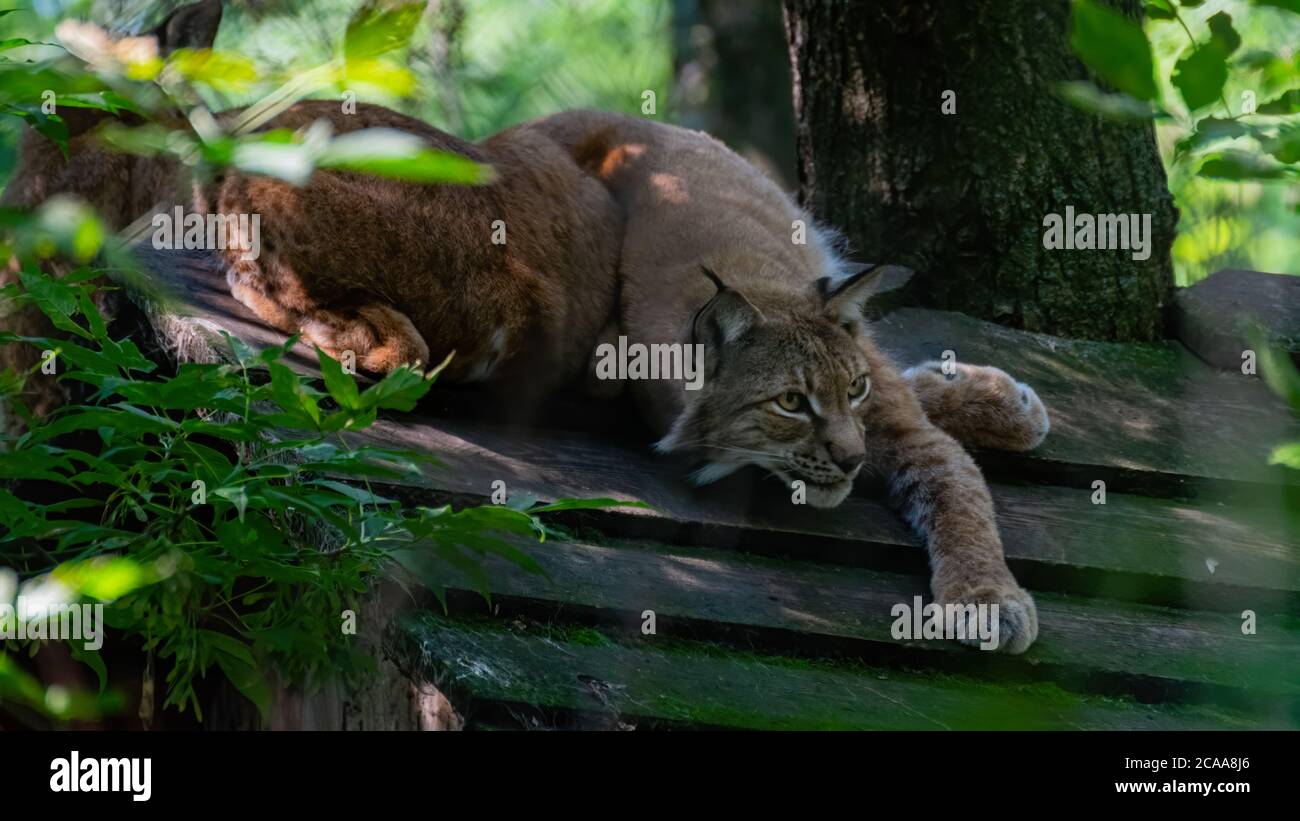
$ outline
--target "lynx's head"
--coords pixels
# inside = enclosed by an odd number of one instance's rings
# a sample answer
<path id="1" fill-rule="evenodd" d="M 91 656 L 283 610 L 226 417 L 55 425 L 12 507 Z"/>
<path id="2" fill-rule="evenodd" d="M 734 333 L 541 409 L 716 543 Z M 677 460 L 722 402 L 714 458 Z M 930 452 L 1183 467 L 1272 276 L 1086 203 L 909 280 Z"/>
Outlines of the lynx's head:
<path id="1" fill-rule="evenodd" d="M 706 461 L 693 478 L 705 485 L 750 464 L 764 467 L 789 487 L 797 480 L 804 484 L 808 504 L 831 508 L 846 499 L 866 457 L 864 423 L 873 403 L 872 375 L 867 352 L 870 348 L 862 308 L 877 284 L 882 269 L 874 265 L 838 280 L 823 277 L 798 299 L 762 301 L 762 310 L 737 290 L 725 286 L 711 271 L 705 270 L 719 290 L 697 313 L 694 320 L 694 341 L 705 345 L 705 381 L 657 447 L 660 451 L 696 453 Z"/>

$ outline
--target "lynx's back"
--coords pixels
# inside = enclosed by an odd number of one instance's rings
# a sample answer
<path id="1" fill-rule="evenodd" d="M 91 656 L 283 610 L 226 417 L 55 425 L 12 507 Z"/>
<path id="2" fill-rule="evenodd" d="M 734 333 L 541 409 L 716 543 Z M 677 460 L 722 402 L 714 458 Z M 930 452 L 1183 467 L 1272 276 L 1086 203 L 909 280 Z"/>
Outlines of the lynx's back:
<path id="1" fill-rule="evenodd" d="M 770 179 L 713 137 L 697 131 L 616 114 L 578 110 L 555 115 L 535 124 L 571 150 L 578 163 L 603 182 L 629 215 L 620 260 L 621 289 L 620 304 L 621 331 L 632 341 L 669 344 L 690 337 L 688 326 L 697 309 L 711 298 L 715 288 L 700 273 L 701 262 L 719 273 L 729 284 L 740 288 L 757 307 L 789 305 L 791 291 L 812 293 L 812 282 L 829 273 L 842 274 L 840 261 L 809 217 Z M 638 383 L 631 387 L 648 406 L 657 427 L 664 431 L 680 410 L 681 384 L 673 392 Z"/>

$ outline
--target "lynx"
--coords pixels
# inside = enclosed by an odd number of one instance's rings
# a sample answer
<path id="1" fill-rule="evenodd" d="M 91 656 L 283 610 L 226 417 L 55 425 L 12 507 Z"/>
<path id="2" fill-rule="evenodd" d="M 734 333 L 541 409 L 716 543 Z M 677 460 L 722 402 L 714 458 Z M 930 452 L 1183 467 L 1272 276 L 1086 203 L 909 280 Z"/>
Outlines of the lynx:
<path id="1" fill-rule="evenodd" d="M 481 383 L 518 402 L 584 384 L 593 395 L 608 395 L 611 383 L 593 379 L 595 349 L 621 336 L 641 344 L 704 345 L 704 375 L 698 391 L 673 378 L 624 383 L 658 437 L 656 449 L 697 459 L 696 482 L 703 485 L 754 465 L 789 483 L 801 482 L 811 506 L 838 506 L 864 471 L 884 478 L 893 504 L 926 541 L 935 598 L 940 603 L 999 605 L 1000 650 L 1022 653 L 1038 634 L 1035 604 L 1006 567 L 990 495 L 979 470 L 960 443 L 1020 450 L 1036 447 L 1048 433 L 1048 415 L 1035 393 L 996 368 L 964 366 L 947 375 L 933 362 L 901 373 L 874 344 L 863 311 L 883 268 L 848 262 L 832 239 L 773 182 L 708 135 L 631 117 L 595 112 L 568 112 L 511 128 L 478 144 L 466 143 L 412 118 L 369 105 L 347 116 L 333 103 L 303 102 L 266 125 L 297 130 L 324 119 L 338 132 L 371 127 L 396 128 L 497 169 L 497 182 L 477 188 L 406 183 L 341 172 L 319 172 L 301 189 L 275 179 L 232 171 L 189 192 L 195 210 L 262 214 L 262 255 L 251 261 L 233 247 L 223 252 L 230 292 L 269 325 L 304 337 L 328 352 L 353 351 L 361 367 L 382 373 L 405 363 L 431 363 L 455 351 L 445 379 Z M 187 189 L 174 164 L 113 154 L 95 140 L 96 115 L 77 113 L 68 160 L 34 132 L 24 136 L 18 169 L 3 204 L 31 206 L 60 191 L 81 195 L 119 228 L 170 192 Z M 182 8 L 164 27 L 165 47 L 210 45 L 219 18 Z M 489 241 L 497 220 L 508 228 L 504 245 Z M 809 225 L 806 244 L 792 241 L 792 225 Z"/>
<path id="2" fill-rule="evenodd" d="M 950 377 L 934 362 L 901 373 L 874 344 L 862 312 L 884 269 L 852 264 L 836 251 L 836 242 L 770 180 L 713 138 L 701 133 L 624 116 L 594 112 L 568 112 L 535 124 L 569 149 L 576 161 L 607 186 L 627 215 L 620 261 L 619 333 L 644 344 L 704 342 L 706 354 L 703 389 L 686 392 L 681 381 L 639 381 L 628 384 L 651 424 L 662 435 L 657 450 L 692 454 L 701 462 L 694 479 L 704 485 L 748 465 L 760 466 L 787 483 L 803 482 L 809 504 L 828 508 L 842 502 L 863 470 L 885 478 L 892 502 L 925 539 L 932 566 L 932 589 L 939 603 L 999 605 L 1001 649 L 1014 653 L 1025 651 L 1037 635 L 1036 605 L 1007 569 L 989 492 L 978 468 L 954 436 L 974 445 L 1020 450 L 1036 447 L 1048 433 L 1048 416 L 1036 393 L 999 370 L 962 365 Z M 805 244 L 796 242 L 793 226 L 810 226 Z"/>

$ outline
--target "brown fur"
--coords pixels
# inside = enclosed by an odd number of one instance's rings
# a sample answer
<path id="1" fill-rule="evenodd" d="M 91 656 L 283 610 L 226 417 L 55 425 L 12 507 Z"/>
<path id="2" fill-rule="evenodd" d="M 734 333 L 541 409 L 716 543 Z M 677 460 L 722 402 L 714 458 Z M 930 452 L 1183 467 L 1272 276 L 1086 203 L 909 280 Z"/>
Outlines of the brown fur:
<path id="1" fill-rule="evenodd" d="M 473 146 L 405 116 L 374 106 L 359 106 L 355 115 L 343 115 L 335 102 L 302 102 L 271 123 L 273 127 L 301 128 L 324 119 L 341 132 L 374 127 L 396 128 L 423 138 L 429 145 L 492 165 L 499 179 L 488 186 L 423 185 L 343 172 L 318 172 L 302 189 L 269 177 L 227 173 L 195 209 L 262 215 L 262 256 L 245 262 L 237 248 L 226 251 L 232 293 L 268 323 L 288 332 L 298 332 L 333 355 L 351 349 L 365 369 L 383 372 L 409 361 L 435 362 L 456 352 L 444 376 L 450 381 L 480 381 L 508 389 L 516 401 L 525 401 L 516 391 L 545 394 L 580 375 L 596 336 L 612 314 L 621 214 L 607 192 L 581 170 L 560 147 L 536 130 L 522 125 Z M 493 223 L 500 219 L 506 228 L 505 244 L 493 244 Z"/>
<path id="2" fill-rule="evenodd" d="M 621 212 L 603 187 L 579 169 L 567 153 L 538 131 L 522 125 L 473 146 L 418 121 L 376 106 L 358 105 L 355 115 L 344 115 L 335 102 L 307 101 L 294 106 L 264 127 L 297 129 L 323 118 L 339 132 L 378 127 L 396 128 L 422 137 L 429 145 L 493 165 L 498 181 L 482 187 L 416 184 L 345 172 L 320 171 L 302 189 L 272 178 L 231 171 L 193 193 L 193 211 L 261 215 L 261 255 L 244 261 L 239 247 L 224 250 L 232 293 L 268 324 L 303 337 L 335 356 L 351 350 L 362 368 L 383 373 L 407 362 L 435 363 L 455 352 L 444 377 L 451 381 L 480 381 L 510 392 L 512 401 L 526 403 L 581 375 L 596 336 L 613 312 Z M 126 156 L 106 149 L 90 131 L 71 141 L 71 160 L 65 162 L 52 144 L 30 131 L 20 147 L 19 172 L 5 192 L 4 205 L 35 206 L 55 192 L 75 194 L 92 204 L 118 230 L 158 202 L 176 201 L 181 181 L 174 162 Z M 43 410 L 59 402 L 56 385 L 36 380 Z M 11 321 L 29 330 L 47 327 L 34 309 Z M 506 225 L 506 243 L 492 243 L 494 220 Z"/>

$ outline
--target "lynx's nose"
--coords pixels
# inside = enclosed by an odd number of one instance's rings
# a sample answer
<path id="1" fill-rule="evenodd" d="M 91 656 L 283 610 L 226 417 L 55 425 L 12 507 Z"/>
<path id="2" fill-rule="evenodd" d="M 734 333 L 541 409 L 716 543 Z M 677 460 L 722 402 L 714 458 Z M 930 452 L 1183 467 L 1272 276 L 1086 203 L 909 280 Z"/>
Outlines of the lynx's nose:
<path id="1" fill-rule="evenodd" d="M 835 463 L 841 470 L 846 475 L 852 472 L 862 464 L 865 458 L 865 453 L 860 452 L 846 456 L 832 454 L 832 458 Z"/>

